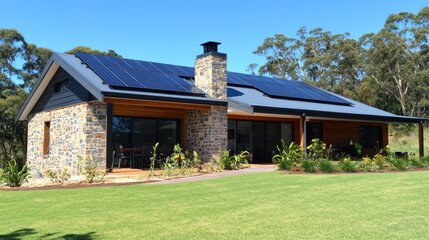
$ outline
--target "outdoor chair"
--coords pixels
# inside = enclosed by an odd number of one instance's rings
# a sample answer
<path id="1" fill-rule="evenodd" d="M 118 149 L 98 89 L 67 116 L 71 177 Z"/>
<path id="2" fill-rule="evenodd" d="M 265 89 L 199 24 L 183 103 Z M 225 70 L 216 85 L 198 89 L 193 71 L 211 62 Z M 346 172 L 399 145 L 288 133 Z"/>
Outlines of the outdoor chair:
<path id="1" fill-rule="evenodd" d="M 129 159 L 129 157 L 125 155 L 123 149 L 122 145 L 118 144 L 114 144 L 114 155 L 113 153 L 114 158 L 112 162 L 111 169 L 113 169 L 115 161 L 119 162 L 118 163 L 118 168 L 122 167 L 121 166 L 121 163 L 123 159 L 125 160 Z"/>

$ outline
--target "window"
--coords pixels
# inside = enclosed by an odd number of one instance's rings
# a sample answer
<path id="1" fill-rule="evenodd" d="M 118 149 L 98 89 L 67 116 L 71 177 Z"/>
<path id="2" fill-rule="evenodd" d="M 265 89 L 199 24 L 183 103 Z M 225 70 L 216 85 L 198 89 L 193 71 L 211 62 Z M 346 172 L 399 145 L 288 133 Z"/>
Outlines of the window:
<path id="1" fill-rule="evenodd" d="M 69 81 L 67 78 L 66 80 L 59 82 L 55 84 L 54 85 L 54 93 L 59 93 L 65 91 L 69 89 Z"/>
<path id="2" fill-rule="evenodd" d="M 290 145 L 293 140 L 293 124 L 291 123 L 281 123 L 281 139 L 283 139 L 288 146 Z"/>
<path id="3" fill-rule="evenodd" d="M 311 140 L 314 139 L 319 139 L 323 141 L 323 127 L 322 123 L 307 123 L 306 131 L 307 131 L 306 139 L 307 141 L 307 146 L 311 144 Z"/>
<path id="4" fill-rule="evenodd" d="M 359 143 L 365 148 L 371 148 L 378 147 L 382 146 L 382 138 L 381 127 L 379 126 L 359 126 Z"/>
<path id="5" fill-rule="evenodd" d="M 47 155 L 49 154 L 50 140 L 50 122 L 45 122 L 44 125 L 44 133 L 43 150 L 43 155 Z"/>

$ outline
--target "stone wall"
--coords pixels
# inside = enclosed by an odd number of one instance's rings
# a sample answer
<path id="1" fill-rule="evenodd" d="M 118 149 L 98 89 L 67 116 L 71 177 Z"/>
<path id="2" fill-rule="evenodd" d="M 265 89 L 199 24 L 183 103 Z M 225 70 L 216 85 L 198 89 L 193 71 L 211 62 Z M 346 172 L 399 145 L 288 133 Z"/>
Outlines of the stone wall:
<path id="1" fill-rule="evenodd" d="M 199 155 L 204 162 L 208 162 L 213 158 L 219 158 L 219 150 L 226 150 L 227 144 L 227 111 L 226 107 L 218 107 L 212 106 L 210 110 L 187 110 L 185 115 L 186 135 L 186 145 L 187 149 L 197 151 Z"/>
<path id="2" fill-rule="evenodd" d="M 96 101 L 87 103 L 83 103 L 62 108 L 49 111 L 40 112 L 29 116 L 28 121 L 28 137 L 27 160 L 28 165 L 35 178 L 43 177 L 45 169 L 51 169 L 53 170 L 66 168 L 75 175 L 77 174 L 78 156 L 86 157 L 91 154 L 99 163 L 100 168 L 105 168 L 106 144 L 106 106 Z M 45 122 L 50 122 L 50 134 L 49 155 L 43 155 L 44 128 Z"/>
<path id="3" fill-rule="evenodd" d="M 197 57 L 195 65 L 195 85 L 205 92 L 212 98 L 216 100 L 227 100 L 227 65 L 226 54 L 218 53 L 212 53 L 208 54 L 205 54 Z"/>

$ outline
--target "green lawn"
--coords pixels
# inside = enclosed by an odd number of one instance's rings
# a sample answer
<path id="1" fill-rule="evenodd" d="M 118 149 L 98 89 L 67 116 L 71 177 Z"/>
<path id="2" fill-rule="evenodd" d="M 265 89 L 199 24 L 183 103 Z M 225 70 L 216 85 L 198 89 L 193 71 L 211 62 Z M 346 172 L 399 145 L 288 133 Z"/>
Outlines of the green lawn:
<path id="1" fill-rule="evenodd" d="M 276 172 L 250 174 L 205 181 L 170 185 L 139 185 L 115 187 L 11 192 L 0 191 L 0 239 L 102 239 L 312 239 L 429 239 L 429 172 L 414 172 L 359 174 L 336 174 L 330 175 L 314 174 L 292 175 Z"/>

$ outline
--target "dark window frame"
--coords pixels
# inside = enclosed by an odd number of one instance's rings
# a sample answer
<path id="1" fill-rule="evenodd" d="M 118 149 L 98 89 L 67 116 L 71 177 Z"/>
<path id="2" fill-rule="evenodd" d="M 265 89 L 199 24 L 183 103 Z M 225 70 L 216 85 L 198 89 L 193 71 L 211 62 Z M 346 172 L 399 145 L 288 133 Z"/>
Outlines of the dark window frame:
<path id="1" fill-rule="evenodd" d="M 61 81 L 54 84 L 53 87 L 53 94 L 58 94 L 66 91 L 70 89 L 70 82 L 68 78 L 66 79 Z"/>
<path id="2" fill-rule="evenodd" d="M 155 136 L 156 142 L 159 142 L 159 129 L 160 125 L 159 122 L 163 120 L 177 121 L 176 122 L 176 143 L 173 144 L 175 144 L 179 143 L 182 145 L 181 139 L 182 141 L 182 135 L 181 131 L 182 131 L 181 119 L 171 118 L 165 118 L 149 117 L 133 116 L 113 115 L 112 118 L 120 117 L 121 118 L 129 118 L 130 120 L 130 124 L 129 128 L 130 132 L 128 135 L 128 141 L 130 145 L 134 145 L 133 142 L 133 134 L 134 130 L 133 119 L 142 119 L 155 120 L 156 122 L 156 131 Z M 114 137 L 115 132 L 112 133 L 113 140 L 112 138 L 113 142 L 115 142 L 115 135 Z M 133 147 L 140 147 L 138 146 L 130 146 Z"/>
<path id="3" fill-rule="evenodd" d="M 359 136 L 359 144 L 364 148 L 370 149 L 379 147 L 378 148 L 383 146 L 383 139 L 382 126 L 370 125 L 360 125 L 358 126 Z M 378 141 L 373 139 L 370 139 L 368 143 L 367 141 L 368 137 L 372 138 L 374 129 L 378 129 L 379 133 L 378 134 Z M 362 130 L 364 131 L 362 135 Z"/>

